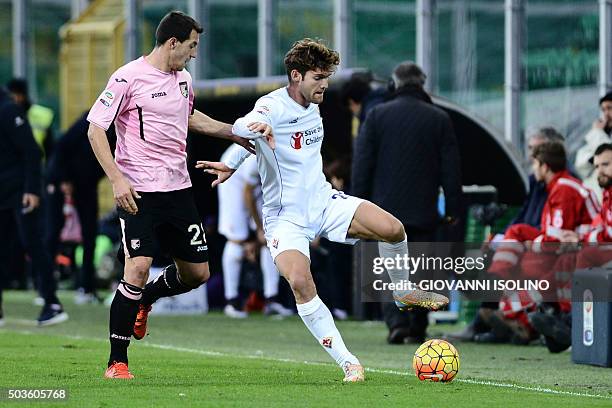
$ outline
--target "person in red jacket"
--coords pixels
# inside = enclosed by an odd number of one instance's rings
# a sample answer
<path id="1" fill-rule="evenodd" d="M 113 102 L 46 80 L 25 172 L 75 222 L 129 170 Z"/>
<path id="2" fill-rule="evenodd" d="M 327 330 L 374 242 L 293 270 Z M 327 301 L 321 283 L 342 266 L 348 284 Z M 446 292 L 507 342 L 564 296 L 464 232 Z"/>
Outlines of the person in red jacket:
<path id="1" fill-rule="evenodd" d="M 575 270 L 608 264 L 612 261 L 612 232 L 612 144 L 607 143 L 599 145 L 592 159 L 594 165 L 598 183 L 603 190 L 603 201 L 600 213 L 591 230 L 581 238 L 575 231 L 564 231 L 561 240 L 562 242 L 577 243 L 582 240 L 583 248 L 578 252 L 571 252 L 563 254 L 559 257 L 553 269 L 555 273 L 555 286 L 556 302 L 543 303 L 536 312 L 529 313 L 528 318 L 531 325 L 544 337 L 545 343 L 549 350 L 554 353 L 563 351 L 571 345 L 571 287 L 572 275 Z"/>
<path id="2" fill-rule="evenodd" d="M 603 143 L 596 150 L 593 158 L 593 162 L 599 186 L 603 189 L 603 201 L 601 210 L 599 223 L 584 237 L 585 246 L 578 256 L 577 268 L 583 268 L 593 266 L 600 266 L 612 261 L 612 247 L 609 245 L 597 245 L 599 244 L 612 242 L 612 143 Z M 580 238 L 571 234 L 566 234 L 566 239 L 571 240 Z"/>
<path id="3" fill-rule="evenodd" d="M 548 196 L 543 209 L 540 229 L 524 224 L 516 224 L 509 227 L 505 234 L 504 239 L 495 254 L 489 272 L 506 279 L 511 278 L 516 271 L 517 265 L 521 264 L 521 277 L 545 279 L 541 272 L 546 272 L 545 265 L 551 267 L 555 260 L 554 253 L 559 248 L 558 244 L 567 231 L 573 232 L 582 240 L 590 230 L 592 221 L 598 215 L 600 208 L 596 197 L 593 192 L 583 186 L 579 180 L 570 175 L 566 168 L 566 154 L 563 145 L 556 143 L 545 143 L 535 148 L 532 155 L 532 168 L 537 181 L 545 181 Z M 551 257 L 543 256 L 550 253 Z"/>
<path id="4" fill-rule="evenodd" d="M 598 215 L 599 205 L 593 192 L 583 186 L 579 180 L 571 176 L 566 168 L 566 155 L 563 145 L 556 143 L 545 143 L 535 148 L 532 154 L 532 167 L 536 180 L 545 182 L 548 195 L 542 214 L 540 229 L 524 224 L 515 224 L 506 231 L 504 239 L 493 257 L 489 272 L 503 279 L 539 279 L 555 282 L 554 267 L 558 261 L 561 240 L 565 242 L 565 233 L 571 232 L 581 239 L 589 232 L 592 221 Z M 537 335 L 527 320 L 527 312 L 533 311 L 542 298 L 541 294 L 536 291 L 506 292 L 500 301 L 500 310 L 483 317 L 492 326 L 498 337 L 510 337 L 519 343 L 525 343 Z"/>
<path id="5" fill-rule="evenodd" d="M 600 144 L 592 158 L 599 186 L 603 189 L 603 201 L 600 211 L 588 233 L 581 235 L 573 231 L 563 231 L 561 241 L 567 243 L 575 243 L 582 242 L 583 246 L 579 253 L 575 253 L 573 262 L 559 260 L 554 267 L 558 299 L 561 304 L 561 310 L 568 312 L 571 308 L 571 275 L 575 269 L 581 269 L 605 265 L 612 261 L 612 246 L 605 243 L 612 243 L 612 143 Z"/>

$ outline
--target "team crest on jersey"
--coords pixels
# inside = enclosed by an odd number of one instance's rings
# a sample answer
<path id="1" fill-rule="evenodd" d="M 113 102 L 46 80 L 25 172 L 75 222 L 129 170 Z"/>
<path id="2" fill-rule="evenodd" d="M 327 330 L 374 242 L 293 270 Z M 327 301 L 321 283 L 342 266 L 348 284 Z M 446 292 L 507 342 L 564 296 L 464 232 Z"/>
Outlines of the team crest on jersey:
<path id="1" fill-rule="evenodd" d="M 100 102 L 107 107 L 109 107 L 113 104 L 115 97 L 114 93 L 106 88 L 101 94 L 99 98 Z"/>
<path id="2" fill-rule="evenodd" d="M 132 239 L 131 241 L 131 245 L 132 249 L 136 250 L 140 248 L 140 240 L 138 239 Z"/>
<path id="3" fill-rule="evenodd" d="M 298 150 L 302 148 L 303 132 L 296 132 L 295 134 L 291 136 L 290 144 L 292 148 Z"/>
<path id="4" fill-rule="evenodd" d="M 179 83 L 180 91 L 181 89 L 181 93 L 186 99 L 189 95 L 188 85 L 186 81 L 184 81 Z"/>
<path id="5" fill-rule="evenodd" d="M 278 249 L 279 240 L 276 238 L 275 237 L 272 241 L 272 246 L 276 249 Z"/>
<path id="6" fill-rule="evenodd" d="M 258 106 L 256 112 L 267 117 L 269 116 L 270 111 L 269 107 L 268 107 L 264 105 L 260 105 L 262 106 Z"/>
<path id="7" fill-rule="evenodd" d="M 322 346 L 328 348 L 332 348 L 332 343 L 333 337 L 324 337 L 321 341 Z"/>

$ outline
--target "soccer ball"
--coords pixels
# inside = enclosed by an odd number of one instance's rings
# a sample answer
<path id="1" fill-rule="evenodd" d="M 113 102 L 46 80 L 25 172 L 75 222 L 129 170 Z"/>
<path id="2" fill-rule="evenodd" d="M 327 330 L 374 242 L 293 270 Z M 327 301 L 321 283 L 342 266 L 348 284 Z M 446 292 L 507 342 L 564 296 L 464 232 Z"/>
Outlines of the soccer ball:
<path id="1" fill-rule="evenodd" d="M 421 380 L 428 380 L 436 382 L 449 382 L 453 380 L 458 373 L 460 364 L 458 352 L 454 346 L 445 340 L 433 339 L 422 344 L 416 351 L 413 358 L 413 368 L 417 377 Z"/>

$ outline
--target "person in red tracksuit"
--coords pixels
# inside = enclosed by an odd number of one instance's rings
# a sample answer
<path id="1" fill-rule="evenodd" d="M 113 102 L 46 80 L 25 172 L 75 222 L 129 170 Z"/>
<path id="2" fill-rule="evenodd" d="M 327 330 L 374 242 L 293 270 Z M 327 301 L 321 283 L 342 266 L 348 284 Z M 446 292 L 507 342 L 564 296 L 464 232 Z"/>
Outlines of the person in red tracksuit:
<path id="1" fill-rule="evenodd" d="M 612 246 L 608 245 L 597 245 L 604 243 L 612 243 L 612 143 L 606 143 L 600 145 L 596 150 L 593 158 L 593 162 L 597 176 L 598 184 L 603 190 L 603 201 L 601 210 L 599 223 L 583 238 L 585 245 L 578 255 L 577 268 L 583 268 L 595 266 L 600 266 L 612 261 Z M 565 238 L 567 241 L 579 239 L 575 234 L 566 233 Z"/>
<path id="2" fill-rule="evenodd" d="M 495 254 L 489 272 L 502 279 L 538 279 L 554 281 L 554 267 L 558 258 L 559 244 L 567 232 L 571 232 L 581 239 L 589 232 L 592 221 L 599 213 L 599 205 L 593 192 L 583 186 L 579 180 L 571 176 L 566 168 L 566 155 L 564 147 L 558 143 L 545 143 L 535 148 L 532 155 L 532 169 L 537 180 L 545 182 L 548 195 L 542 214 L 540 229 L 524 224 L 517 224 L 510 227 L 506 232 L 503 240 Z M 504 331 L 520 343 L 528 342 L 535 334 L 528 322 L 526 312 L 533 311 L 541 296 L 538 292 L 517 291 L 505 294 L 500 301 L 500 310 L 487 317 L 492 327 L 503 333 Z"/>
<path id="3" fill-rule="evenodd" d="M 554 266 L 557 301 L 553 303 L 543 303 L 536 312 L 529 313 L 528 318 L 531 325 L 544 336 L 545 343 L 549 350 L 554 353 L 563 351 L 571 346 L 571 278 L 574 270 L 604 265 L 612 261 L 612 227 L 612 144 L 607 143 L 599 145 L 592 159 L 595 169 L 599 186 L 603 189 L 603 201 L 599 217 L 594 224 L 591 230 L 581 238 L 575 231 L 564 231 L 561 242 L 576 243 L 582 240 L 583 248 L 578 252 L 568 253 L 561 255 Z"/>
<path id="4" fill-rule="evenodd" d="M 612 261 L 612 245 L 604 245 L 612 242 L 612 144 L 606 143 L 600 145 L 596 150 L 592 159 L 599 184 L 603 191 L 603 202 L 599 213 L 588 233 L 581 235 L 573 231 L 564 231 L 560 241 L 570 243 L 583 242 L 583 248 L 576 254 L 573 267 L 570 262 L 564 262 L 565 265 L 556 265 L 555 270 L 558 296 L 561 310 L 568 313 L 571 308 L 571 274 L 574 269 L 581 269 L 605 265 Z M 558 271 L 571 272 L 563 274 Z"/>

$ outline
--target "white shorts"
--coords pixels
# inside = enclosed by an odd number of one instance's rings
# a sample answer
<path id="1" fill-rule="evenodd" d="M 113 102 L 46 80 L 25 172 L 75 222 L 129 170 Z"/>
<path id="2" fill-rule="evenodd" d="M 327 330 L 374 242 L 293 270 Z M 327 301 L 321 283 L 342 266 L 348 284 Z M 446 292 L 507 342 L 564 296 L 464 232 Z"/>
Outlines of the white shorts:
<path id="1" fill-rule="evenodd" d="M 264 220 L 264 230 L 267 243 L 274 260 L 281 253 L 288 250 L 297 250 L 310 259 L 309 244 L 318 236 L 326 238 L 331 241 L 353 245 L 359 240 L 347 237 L 348 230 L 358 206 L 366 200 L 344 194 L 333 189 L 327 201 L 327 205 L 318 221 L 306 227 L 297 225 L 286 219 L 267 216 Z"/>
<path id="2" fill-rule="evenodd" d="M 220 209 L 219 213 L 218 230 L 226 239 L 236 241 L 242 241 L 247 239 L 249 235 L 249 225 L 251 217 L 245 207 L 243 201 L 239 200 L 226 200 L 223 204 L 224 208 Z"/>

